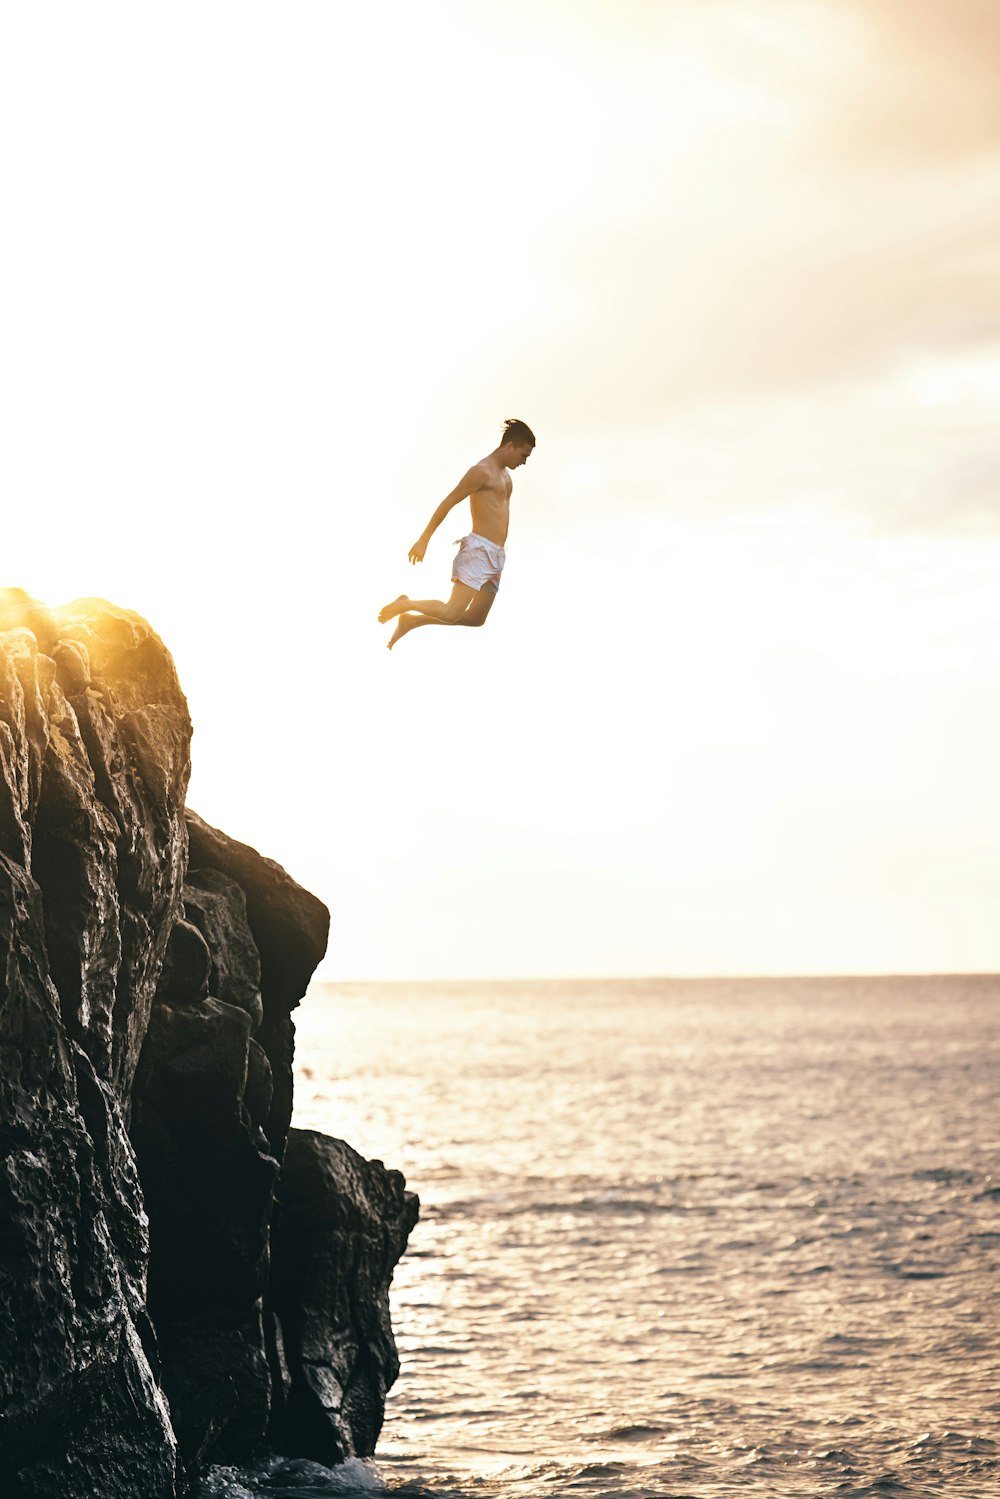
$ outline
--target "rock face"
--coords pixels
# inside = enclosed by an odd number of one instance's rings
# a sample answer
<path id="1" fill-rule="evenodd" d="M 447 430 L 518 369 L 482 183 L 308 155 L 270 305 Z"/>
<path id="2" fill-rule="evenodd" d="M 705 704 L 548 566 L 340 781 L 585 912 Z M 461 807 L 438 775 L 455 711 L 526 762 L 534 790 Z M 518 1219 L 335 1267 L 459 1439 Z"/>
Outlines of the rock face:
<path id="1" fill-rule="evenodd" d="M 392 1274 L 418 1217 L 419 1204 L 398 1171 L 387 1171 L 380 1161 L 366 1161 L 344 1142 L 315 1132 L 291 1130 L 280 1185 L 280 1211 L 274 1249 L 272 1304 L 277 1320 L 280 1402 L 276 1402 L 274 1432 L 280 1450 L 332 1464 L 351 1456 L 371 1456 L 381 1429 L 386 1393 L 400 1371 L 390 1322 L 388 1292 Z"/>
<path id="2" fill-rule="evenodd" d="M 150 1224 L 149 1310 L 158 1335 L 163 1382 L 183 1456 L 193 1465 L 206 1460 L 237 1462 L 261 1447 L 269 1429 L 272 1404 L 269 1321 L 265 1314 L 274 1190 L 289 1127 L 294 1027 L 290 1017 L 326 947 L 329 917 L 325 907 L 274 864 L 188 813 L 190 862 L 182 893 L 182 917 L 174 924 L 134 1088 L 132 1129 Z"/>
<path id="3" fill-rule="evenodd" d="M 282 1169 L 292 1112 L 293 1010 L 326 946 L 329 913 L 278 866 L 185 812 L 191 725 L 167 648 L 140 617 L 93 599 L 51 612 L 17 591 L 0 592 L 0 1358 L 0 1495 L 13 1499 L 175 1499 L 204 1460 L 248 1460 L 270 1439 L 294 1443 L 283 1450 L 324 1458 L 370 1451 L 395 1365 L 385 1290 L 417 1211 L 398 1176 L 375 1163 Z M 323 1342 L 341 1352 L 329 1365 L 342 1393 L 326 1423 L 298 1414 L 323 1364 Z M 270 1276 L 276 1191 L 286 1202 L 280 1292 Z M 336 1259 L 319 1279 L 305 1241 L 322 1240 Z M 316 1136 L 318 1159 L 332 1163 L 347 1148 Z M 345 1332 L 343 1286 L 351 1285 L 350 1337 Z"/>

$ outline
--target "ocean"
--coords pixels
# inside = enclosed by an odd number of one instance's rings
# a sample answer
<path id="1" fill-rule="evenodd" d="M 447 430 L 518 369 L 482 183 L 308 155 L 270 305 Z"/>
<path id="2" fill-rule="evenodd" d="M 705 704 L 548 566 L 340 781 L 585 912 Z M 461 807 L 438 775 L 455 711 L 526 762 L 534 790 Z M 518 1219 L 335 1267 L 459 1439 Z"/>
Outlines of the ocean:
<path id="1" fill-rule="evenodd" d="M 880 978 L 876 979 L 674 980 L 335 985 L 314 987 L 297 1015 L 296 1124 L 346 1138 L 359 1151 L 403 1171 L 423 1210 L 393 1284 L 393 1320 L 402 1363 L 375 1460 L 331 1473 L 311 1463 L 273 1464 L 256 1472 L 214 1469 L 203 1493 L 232 1499 L 374 1491 L 432 1499 L 526 1499 L 530 1496 L 708 1499 L 727 1494 L 974 1499 L 1000 1494 L 1000 1164 L 1000 977 Z"/>

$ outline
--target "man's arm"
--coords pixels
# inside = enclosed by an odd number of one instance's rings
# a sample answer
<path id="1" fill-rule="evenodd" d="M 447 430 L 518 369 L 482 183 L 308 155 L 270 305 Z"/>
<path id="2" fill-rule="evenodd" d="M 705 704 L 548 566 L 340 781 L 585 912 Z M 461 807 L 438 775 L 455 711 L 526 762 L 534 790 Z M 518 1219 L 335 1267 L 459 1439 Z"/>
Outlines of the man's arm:
<path id="1" fill-rule="evenodd" d="M 409 551 L 409 560 L 413 563 L 422 561 L 429 541 L 440 524 L 454 507 L 470 496 L 484 485 L 486 474 L 482 464 L 475 464 L 438 506 L 421 536 Z"/>

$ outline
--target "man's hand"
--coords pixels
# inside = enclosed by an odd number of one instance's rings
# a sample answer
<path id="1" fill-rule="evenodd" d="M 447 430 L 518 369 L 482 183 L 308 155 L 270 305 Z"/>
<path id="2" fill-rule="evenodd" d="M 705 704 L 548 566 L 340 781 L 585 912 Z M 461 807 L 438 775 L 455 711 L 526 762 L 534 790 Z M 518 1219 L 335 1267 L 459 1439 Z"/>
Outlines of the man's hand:
<path id="1" fill-rule="evenodd" d="M 422 535 L 411 548 L 408 555 L 411 565 L 423 561 L 428 543 L 429 538 Z"/>

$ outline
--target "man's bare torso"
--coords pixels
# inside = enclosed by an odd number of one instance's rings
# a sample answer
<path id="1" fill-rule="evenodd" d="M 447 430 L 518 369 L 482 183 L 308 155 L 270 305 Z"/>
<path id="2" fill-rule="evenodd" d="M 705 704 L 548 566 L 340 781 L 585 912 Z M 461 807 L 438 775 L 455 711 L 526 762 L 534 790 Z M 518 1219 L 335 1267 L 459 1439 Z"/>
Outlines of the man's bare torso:
<path id="1" fill-rule="evenodd" d="M 483 480 L 470 495 L 472 526 L 474 532 L 499 545 L 504 545 L 508 534 L 510 497 L 512 492 L 512 480 L 506 467 L 491 455 L 476 465 L 476 476 Z"/>

